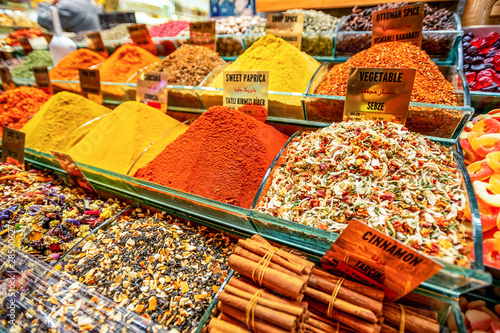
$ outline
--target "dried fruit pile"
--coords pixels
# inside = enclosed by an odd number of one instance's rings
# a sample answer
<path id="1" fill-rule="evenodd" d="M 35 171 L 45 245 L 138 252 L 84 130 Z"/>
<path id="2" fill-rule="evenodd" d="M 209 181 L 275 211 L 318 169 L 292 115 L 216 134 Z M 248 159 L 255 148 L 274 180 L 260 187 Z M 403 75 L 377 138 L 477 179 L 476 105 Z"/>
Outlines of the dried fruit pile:
<path id="1" fill-rule="evenodd" d="M 135 211 L 136 218 L 124 217 L 107 231 L 100 231 L 95 240 L 86 244 L 82 249 L 82 253 L 76 256 L 65 266 L 65 270 L 79 281 L 95 288 L 96 291 L 112 299 L 120 305 L 168 328 L 174 328 L 181 332 L 187 332 L 196 327 L 219 287 L 227 276 L 229 270 L 225 260 L 231 254 L 232 242 L 222 233 L 209 233 L 205 227 L 191 227 L 189 223 L 181 223 L 162 213 L 151 215 L 139 209 Z"/>
<path id="2" fill-rule="evenodd" d="M 467 32 L 463 39 L 463 67 L 469 86 L 470 90 L 475 91 L 496 92 L 500 92 L 500 44 L 499 33 L 495 32 L 489 33 L 486 37 L 482 38 L 475 37 L 472 32 Z"/>

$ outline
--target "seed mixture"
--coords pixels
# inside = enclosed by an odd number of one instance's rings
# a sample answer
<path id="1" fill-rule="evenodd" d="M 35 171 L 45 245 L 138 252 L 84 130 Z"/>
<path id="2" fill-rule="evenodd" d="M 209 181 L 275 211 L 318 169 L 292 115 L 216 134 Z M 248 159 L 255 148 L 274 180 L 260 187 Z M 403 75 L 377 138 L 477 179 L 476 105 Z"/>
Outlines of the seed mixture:
<path id="1" fill-rule="evenodd" d="M 467 266 L 469 252 L 465 231 L 466 194 L 462 188 L 461 176 L 456 168 L 452 152 L 444 147 L 409 131 L 401 125 L 392 123 L 367 121 L 338 123 L 314 132 L 302 134 L 291 142 L 285 156 L 272 174 L 268 191 L 260 200 L 257 209 L 262 212 L 291 221 L 335 232 L 341 232 L 352 219 L 358 219 L 425 254 L 438 257 L 445 261 Z"/>
<path id="2" fill-rule="evenodd" d="M 3 238 L 8 237 L 10 228 L 16 228 L 16 239 L 21 243 L 23 251 L 43 260 L 58 260 L 59 256 L 69 250 L 100 224 L 113 216 L 123 208 L 124 204 L 114 199 L 105 200 L 99 199 L 92 199 L 81 193 L 81 189 L 71 188 L 60 185 L 47 185 L 42 188 L 31 192 L 15 199 L 0 211 L 0 233 Z"/>
<path id="3" fill-rule="evenodd" d="M 70 260 L 65 266 L 65 270 L 77 280 L 94 288 L 98 292 L 110 298 L 121 306 L 170 329 L 174 328 L 181 332 L 187 332 L 196 327 L 215 294 L 227 276 L 229 269 L 225 261 L 230 254 L 233 244 L 223 233 L 208 233 L 205 227 L 192 227 L 189 222 L 184 224 L 163 213 L 150 214 L 137 208 L 133 217 L 123 217 L 107 231 L 100 231 L 95 240 L 84 245 L 82 252 Z"/>

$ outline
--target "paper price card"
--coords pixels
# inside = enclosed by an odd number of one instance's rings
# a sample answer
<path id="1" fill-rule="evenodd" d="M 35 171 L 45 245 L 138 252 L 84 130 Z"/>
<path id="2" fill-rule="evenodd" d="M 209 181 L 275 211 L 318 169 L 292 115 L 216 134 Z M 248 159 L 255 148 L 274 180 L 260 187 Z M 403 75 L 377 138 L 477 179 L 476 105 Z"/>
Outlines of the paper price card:
<path id="1" fill-rule="evenodd" d="M 54 156 L 63 169 L 68 175 L 78 186 L 87 191 L 97 193 L 93 187 L 77 165 L 71 157 L 67 154 L 55 151 L 50 151 Z"/>
<path id="2" fill-rule="evenodd" d="M 137 88 L 136 101 L 140 102 L 152 107 L 159 109 L 165 113 L 167 112 L 168 102 L 168 73 L 146 72 L 140 71 L 137 76 Z"/>
<path id="3" fill-rule="evenodd" d="M 207 21 L 205 22 L 190 22 L 190 39 L 193 44 L 204 46 L 213 50 L 216 51 L 216 21 Z"/>
<path id="4" fill-rule="evenodd" d="M 267 14 L 267 19 L 265 33 L 270 34 L 283 39 L 289 43 L 296 46 L 300 51 L 301 47 L 303 28 L 304 18 L 304 14 Z"/>
<path id="5" fill-rule="evenodd" d="M 22 47 L 25 55 L 27 55 L 33 51 L 33 49 L 28 38 L 25 36 L 21 36 L 17 38 Z"/>
<path id="6" fill-rule="evenodd" d="M 416 71 L 415 69 L 361 68 L 351 68 L 349 73 L 347 87 L 346 97 L 344 107 L 344 121 L 349 120 L 376 120 L 387 121 L 405 124 Z"/>
<path id="7" fill-rule="evenodd" d="M 33 70 L 37 87 L 42 90 L 49 94 L 52 94 L 51 84 L 50 79 L 49 72 L 47 67 L 33 67 Z"/>
<path id="8" fill-rule="evenodd" d="M 430 259 L 411 248 L 404 245 L 393 238 L 380 232 L 357 220 L 352 220 L 321 260 L 322 267 L 327 270 L 331 270 L 343 273 L 371 287 L 384 291 L 388 300 L 395 301 L 403 297 L 442 269 L 442 265 Z"/>
<path id="9" fill-rule="evenodd" d="M 102 93 L 101 92 L 100 77 L 99 70 L 82 69 L 78 69 L 79 71 L 80 85 L 82 93 L 85 96 L 90 100 L 99 104 L 103 103 Z"/>
<path id="10" fill-rule="evenodd" d="M 424 4 L 419 4 L 405 6 L 398 8 L 376 11 L 372 12 L 372 46 L 380 43 L 397 41 L 402 42 L 408 42 L 414 45 L 421 47 L 422 39 L 423 20 L 425 15 Z"/>
<path id="11" fill-rule="evenodd" d="M 16 87 L 12 79 L 12 77 L 8 67 L 2 67 L 4 66 L 0 67 L 0 79 L 1 79 L 4 90 L 8 90 L 15 89 Z"/>
<path id="12" fill-rule="evenodd" d="M 268 114 L 268 97 L 269 75 L 269 71 L 223 71 L 223 105 L 228 107 L 235 108 L 261 121 L 266 121 Z"/>
<path id="13" fill-rule="evenodd" d="M 154 44 L 147 28 L 146 24 L 135 24 L 127 26 L 130 36 L 134 44 L 143 48 L 155 55 L 157 55 L 157 50 L 155 44 Z"/>
<path id="14" fill-rule="evenodd" d="M 25 137 L 25 133 L 19 131 L 5 126 L 3 126 L 2 145 L 2 153 L 1 158 L 2 162 L 8 162 L 8 163 L 24 165 L 24 159 Z"/>
<path id="15" fill-rule="evenodd" d="M 85 38 L 89 48 L 90 49 L 106 58 L 109 56 L 102 39 L 101 35 L 99 31 L 96 31 L 85 34 Z"/>

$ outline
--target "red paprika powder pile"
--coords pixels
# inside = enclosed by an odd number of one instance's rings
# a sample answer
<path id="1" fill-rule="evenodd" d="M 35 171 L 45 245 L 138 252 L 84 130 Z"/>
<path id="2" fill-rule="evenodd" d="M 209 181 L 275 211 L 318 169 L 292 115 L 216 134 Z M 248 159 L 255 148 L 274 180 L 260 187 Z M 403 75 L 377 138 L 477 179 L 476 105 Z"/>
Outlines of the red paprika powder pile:
<path id="1" fill-rule="evenodd" d="M 288 137 L 270 126 L 258 121 L 244 113 L 220 106 L 211 108 L 192 124 L 187 131 L 166 147 L 164 151 L 160 154 L 146 166 L 138 170 L 133 176 L 176 189 L 245 208 L 250 208 L 258 188 L 266 172 L 276 155 L 286 142 Z"/>

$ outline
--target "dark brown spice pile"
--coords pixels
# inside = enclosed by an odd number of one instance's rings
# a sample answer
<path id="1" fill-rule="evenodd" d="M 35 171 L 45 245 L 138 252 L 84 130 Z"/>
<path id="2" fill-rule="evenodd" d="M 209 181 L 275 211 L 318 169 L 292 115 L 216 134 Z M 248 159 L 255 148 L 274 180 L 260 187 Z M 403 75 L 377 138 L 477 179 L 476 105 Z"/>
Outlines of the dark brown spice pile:
<path id="1" fill-rule="evenodd" d="M 187 332 L 196 327 L 215 294 L 227 276 L 229 270 L 226 261 L 234 244 L 222 233 L 210 233 L 203 227 L 191 227 L 189 223 L 183 224 L 164 213 L 146 214 L 139 209 L 133 213 L 138 217 L 124 217 L 107 231 L 101 231 L 94 241 L 87 244 L 82 248 L 82 253 L 76 256 L 65 266 L 65 270 L 79 281 L 93 287 L 100 293 L 110 298 L 124 307 L 168 328 L 174 328 L 181 332 Z"/>
<path id="2" fill-rule="evenodd" d="M 392 3 L 380 5 L 362 10 L 355 6 L 353 9 L 353 13 L 349 15 L 341 27 L 340 31 L 371 31 L 372 27 L 372 13 L 375 11 L 393 9 L 408 5 L 407 3 L 402 2 L 400 3 Z M 431 8 L 426 2 L 425 4 L 424 31 L 449 30 L 455 29 L 452 19 L 453 13 L 444 8 L 440 9 Z"/>
<path id="3" fill-rule="evenodd" d="M 215 52 L 203 46 L 185 44 L 165 58 L 162 62 L 151 67 L 149 70 L 155 72 L 166 72 L 170 75 L 168 79 L 169 84 L 176 85 L 195 86 L 199 85 L 208 74 L 213 70 L 224 63 L 224 60 Z"/>

